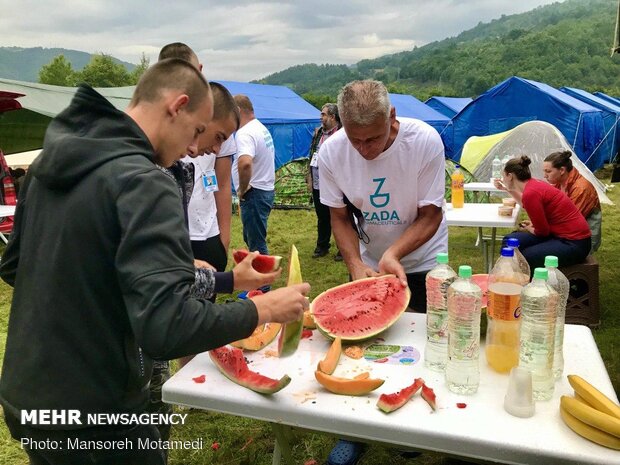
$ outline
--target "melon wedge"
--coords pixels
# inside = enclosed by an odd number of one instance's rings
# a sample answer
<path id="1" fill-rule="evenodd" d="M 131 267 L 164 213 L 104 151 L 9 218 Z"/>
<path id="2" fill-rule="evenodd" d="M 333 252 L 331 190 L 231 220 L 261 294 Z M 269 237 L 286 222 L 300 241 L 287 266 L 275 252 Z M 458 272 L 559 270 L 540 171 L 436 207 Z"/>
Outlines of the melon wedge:
<path id="1" fill-rule="evenodd" d="M 416 378 L 413 384 L 395 393 L 389 394 L 381 394 L 377 402 L 377 407 L 385 413 L 389 413 L 398 409 L 407 403 L 416 392 L 421 389 L 425 381 L 421 378 Z"/>
<path id="2" fill-rule="evenodd" d="M 303 315 L 300 319 L 283 325 L 280 334 L 278 342 L 278 354 L 281 358 L 292 354 L 296 351 L 300 341 L 303 328 Z M 292 245 L 291 250 L 289 264 L 289 273 L 287 282 L 287 286 L 303 283 L 298 253 L 296 246 Z"/>
<path id="3" fill-rule="evenodd" d="M 393 275 L 388 275 L 358 280 L 332 288 L 322 293 L 313 300 L 310 310 L 318 329 L 329 338 L 333 339 L 340 336 L 343 342 L 353 342 L 365 340 L 374 337 L 395 323 L 403 312 L 407 309 L 410 297 L 410 292 L 408 288 L 402 286 L 399 279 Z"/>
<path id="4" fill-rule="evenodd" d="M 250 370 L 244 357 L 243 352 L 239 349 L 225 346 L 209 351 L 210 358 L 222 373 L 233 382 L 256 392 L 263 394 L 272 394 L 278 392 L 289 384 L 291 379 L 287 374 L 278 379 L 270 378 Z"/>
<path id="5" fill-rule="evenodd" d="M 330 375 L 334 372 L 337 365 L 339 361 L 342 350 L 341 339 L 340 337 L 336 337 L 336 338 L 332 343 L 326 354 L 325 358 L 319 362 L 318 366 L 318 370 Z"/>
<path id="6" fill-rule="evenodd" d="M 315 373 L 315 377 L 319 383 L 329 391 L 336 394 L 357 396 L 360 395 L 365 395 L 381 386 L 385 381 L 382 379 L 365 378 L 360 375 L 356 378 L 352 379 L 332 376 L 317 370 Z"/>
<path id="7" fill-rule="evenodd" d="M 266 346 L 274 340 L 281 328 L 281 323 L 268 323 L 258 326 L 249 337 L 232 343 L 230 344 L 234 347 L 251 351 L 257 351 Z"/>
<path id="8" fill-rule="evenodd" d="M 252 262 L 252 267 L 257 271 L 261 273 L 268 273 L 277 270 L 280 266 L 282 256 L 274 256 L 258 254 Z M 244 260 L 247 256 L 249 254 L 248 250 L 241 249 L 233 251 L 233 261 L 237 264 Z"/>
<path id="9" fill-rule="evenodd" d="M 316 325 L 312 316 L 309 309 L 304 312 L 303 321 L 303 327 L 309 329 L 316 329 Z"/>

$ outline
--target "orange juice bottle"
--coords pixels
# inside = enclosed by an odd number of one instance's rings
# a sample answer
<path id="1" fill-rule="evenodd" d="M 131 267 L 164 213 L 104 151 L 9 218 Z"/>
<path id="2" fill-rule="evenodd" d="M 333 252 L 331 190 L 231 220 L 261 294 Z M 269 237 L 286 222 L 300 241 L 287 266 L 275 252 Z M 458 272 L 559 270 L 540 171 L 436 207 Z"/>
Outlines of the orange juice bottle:
<path id="1" fill-rule="evenodd" d="M 519 359 L 520 315 L 521 310 L 520 303 L 521 292 L 529 276 L 525 278 L 521 272 L 517 263 L 513 258 L 514 252 L 512 248 L 506 247 L 501 250 L 500 257 L 489 275 L 487 314 L 487 329 L 485 345 L 485 353 L 489 366 L 496 371 L 502 373 L 509 373 L 511 368 L 518 365 Z"/>
<path id="2" fill-rule="evenodd" d="M 464 204 L 464 177 L 460 169 L 460 165 L 456 165 L 456 168 L 451 177 L 451 182 L 452 204 L 453 208 L 463 208 Z"/>

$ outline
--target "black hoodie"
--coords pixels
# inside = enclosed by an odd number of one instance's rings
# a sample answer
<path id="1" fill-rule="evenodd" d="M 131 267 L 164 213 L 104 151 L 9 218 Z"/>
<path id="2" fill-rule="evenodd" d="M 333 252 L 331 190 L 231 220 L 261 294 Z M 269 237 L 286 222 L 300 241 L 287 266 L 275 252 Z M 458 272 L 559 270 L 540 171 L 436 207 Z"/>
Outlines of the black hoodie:
<path id="1" fill-rule="evenodd" d="M 257 323 L 257 311 L 251 300 L 223 305 L 189 297 L 195 277 L 192 252 L 177 188 L 173 181 L 155 166 L 153 148 L 145 134 L 129 116 L 117 109 L 90 87 L 80 87 L 69 107 L 52 120 L 46 133 L 43 151 L 30 168 L 18 202 L 13 233 L 0 265 L 0 277 L 14 287 L 4 362 L 0 382 L 0 403 L 19 419 L 21 409 L 78 409 L 83 413 L 142 412 L 148 401 L 151 359 L 166 360 L 207 350 L 250 335 Z M 49 426 L 66 430 L 72 426 Z"/>

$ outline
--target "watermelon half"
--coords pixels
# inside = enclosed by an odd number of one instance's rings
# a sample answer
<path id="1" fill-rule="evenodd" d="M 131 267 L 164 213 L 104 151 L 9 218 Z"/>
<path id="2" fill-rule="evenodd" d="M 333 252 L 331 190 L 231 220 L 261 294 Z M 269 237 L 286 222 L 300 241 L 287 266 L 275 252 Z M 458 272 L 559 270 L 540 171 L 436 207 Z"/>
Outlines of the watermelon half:
<path id="1" fill-rule="evenodd" d="M 278 379 L 270 378 L 253 371 L 249 370 L 248 366 L 241 349 L 225 346 L 209 351 L 211 359 L 221 372 L 232 381 L 242 386 L 262 394 L 272 394 L 278 392 L 289 384 L 291 379 L 287 374 Z"/>
<path id="2" fill-rule="evenodd" d="M 261 273 L 268 273 L 277 270 L 280 266 L 280 262 L 282 257 L 278 256 L 274 256 L 258 254 L 260 255 L 256 256 L 252 263 L 252 267 L 257 271 Z M 243 249 L 233 251 L 233 261 L 237 264 L 244 260 L 250 252 L 244 249 Z"/>
<path id="3" fill-rule="evenodd" d="M 298 320 L 283 324 L 278 341 L 278 356 L 283 357 L 293 354 L 296 351 L 300 341 L 303 329 L 303 316 Z M 289 273 L 287 282 L 287 286 L 299 284 L 303 282 L 300 263 L 297 248 L 292 244 L 289 263 Z"/>
<path id="4" fill-rule="evenodd" d="M 407 308 L 410 297 L 409 287 L 403 287 L 399 279 L 394 274 L 358 280 L 332 288 L 322 293 L 314 299 L 311 305 L 311 312 L 318 329 L 329 338 L 333 339 L 340 336 L 343 342 L 361 341 L 377 335 L 392 325 Z"/>

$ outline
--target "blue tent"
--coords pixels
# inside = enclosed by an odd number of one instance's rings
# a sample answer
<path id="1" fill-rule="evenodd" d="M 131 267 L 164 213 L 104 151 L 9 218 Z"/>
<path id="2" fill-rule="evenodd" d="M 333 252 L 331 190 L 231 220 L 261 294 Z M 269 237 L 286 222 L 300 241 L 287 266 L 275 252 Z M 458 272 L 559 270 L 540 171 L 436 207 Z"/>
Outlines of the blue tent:
<path id="1" fill-rule="evenodd" d="M 446 155 L 451 154 L 452 146 L 452 127 L 450 118 L 438 112 L 411 95 L 397 94 L 389 93 L 391 103 L 395 108 L 397 116 L 415 118 L 425 122 L 437 130 L 441 137 L 444 144 Z"/>
<path id="2" fill-rule="evenodd" d="M 605 138 L 602 143 L 602 147 L 605 161 L 607 162 L 613 159 L 619 148 L 620 140 L 620 102 L 614 104 L 588 92 L 580 89 L 567 87 L 563 87 L 559 90 L 603 111 L 602 112 L 605 131 Z"/>
<path id="3" fill-rule="evenodd" d="M 433 96 L 424 103 L 439 112 L 451 119 L 474 99 L 469 98 L 449 97 Z"/>
<path id="4" fill-rule="evenodd" d="M 616 105 L 620 105 L 620 99 L 608 95 L 602 92 L 594 92 L 594 95 Z"/>
<path id="5" fill-rule="evenodd" d="M 453 118 L 454 143 L 453 147 L 456 161 L 460 159 L 462 148 L 468 138 L 472 136 L 484 136 L 506 131 L 528 121 L 538 120 L 547 122 L 557 127 L 567 140 L 578 157 L 594 172 L 604 164 L 604 156 L 599 147 L 605 133 L 602 112 L 598 109 L 545 84 L 513 76 L 490 89 L 478 97 Z"/>
<path id="6" fill-rule="evenodd" d="M 314 129 L 320 124 L 320 111 L 306 101 L 287 87 L 229 81 L 217 81 L 226 87 L 233 94 L 244 94 L 249 97 L 253 105 L 256 118 L 267 127 L 273 138 L 275 149 L 275 168 L 277 169 L 289 161 L 307 156 L 309 150 Z"/>

